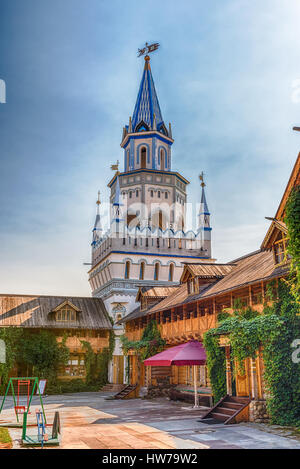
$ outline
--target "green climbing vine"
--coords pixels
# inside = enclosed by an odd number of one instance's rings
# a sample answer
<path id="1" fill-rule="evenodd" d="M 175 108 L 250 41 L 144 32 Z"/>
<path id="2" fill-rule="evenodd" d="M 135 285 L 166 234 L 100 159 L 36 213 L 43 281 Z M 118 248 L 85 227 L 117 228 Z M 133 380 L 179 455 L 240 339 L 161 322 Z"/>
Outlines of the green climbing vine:
<path id="1" fill-rule="evenodd" d="M 41 378 L 47 378 L 49 388 L 55 384 L 59 367 L 67 363 L 69 356 L 69 351 L 65 344 L 66 338 L 65 336 L 61 343 L 57 343 L 55 334 L 53 332 L 44 330 L 37 332 L 25 329 L 17 328 L 0 328 L 0 338 L 4 340 L 6 347 L 6 364 L 0 364 L 1 392 L 6 387 L 9 374 L 13 368 L 20 367 L 27 370 L 32 375 L 36 375 Z"/>
<path id="2" fill-rule="evenodd" d="M 5 391 L 10 373 L 15 369 L 15 374 L 20 369 L 25 370 L 31 375 L 35 375 L 40 378 L 47 378 L 47 394 L 66 392 L 74 392 L 98 390 L 99 386 L 107 382 L 107 377 L 108 363 L 112 356 L 115 344 L 115 335 L 113 330 L 109 330 L 109 345 L 99 353 L 94 353 L 89 343 L 83 340 L 83 347 L 87 350 L 85 362 L 86 370 L 86 380 L 78 379 L 74 379 L 67 381 L 58 379 L 59 367 L 67 365 L 69 359 L 70 353 L 66 343 L 67 339 L 70 334 L 65 333 L 61 342 L 57 342 L 55 334 L 49 330 L 35 331 L 24 329 L 11 327 L 13 328 L 0 328 L 0 339 L 4 340 L 6 348 L 6 363 L 0 363 L 0 393 Z"/>
<path id="3" fill-rule="evenodd" d="M 148 324 L 144 330 L 141 340 L 137 341 L 131 341 L 124 335 L 120 336 L 121 341 L 124 354 L 128 354 L 129 350 L 135 350 L 140 361 L 144 360 L 163 350 L 166 343 L 164 339 L 162 339 L 159 329 L 155 320 L 151 320 Z"/>
<path id="4" fill-rule="evenodd" d="M 6 363 L 0 363 L 0 395 L 5 388 L 7 384 L 10 370 L 13 368 L 19 354 L 19 348 L 17 345 L 19 342 L 19 340 L 22 336 L 23 331 L 18 328 L 0 328 L 0 338 L 4 341 L 6 349 Z"/>
<path id="5" fill-rule="evenodd" d="M 298 185 L 291 193 L 288 199 L 286 206 L 285 222 L 288 228 L 288 252 L 291 256 L 291 265 L 290 286 L 292 293 L 295 297 L 297 302 L 300 303 L 300 185 Z"/>
<path id="6" fill-rule="evenodd" d="M 209 331 L 205 335 L 204 342 L 208 356 L 207 361 L 214 396 L 216 401 L 226 393 L 225 360 L 220 351 L 219 339 L 222 334 L 228 336 L 231 349 L 231 355 L 239 367 L 239 373 L 244 373 L 243 364 L 245 359 L 249 357 L 255 358 L 258 350 L 261 346 L 265 368 L 264 377 L 267 394 L 267 408 L 272 422 L 283 425 L 295 425 L 300 426 L 300 365 L 297 360 L 292 359 L 293 350 L 292 345 L 300 339 L 300 186 L 297 186 L 291 193 L 287 202 L 285 220 L 288 230 L 288 252 L 291 257 L 291 266 L 289 278 L 279 280 L 277 292 L 274 282 L 269 282 L 265 299 L 273 301 L 271 305 L 266 302 L 263 309 L 263 313 L 259 314 L 250 308 L 244 308 L 236 304 L 232 315 L 225 311 L 218 315 L 218 327 Z"/>
<path id="7" fill-rule="evenodd" d="M 215 403 L 219 401 L 226 393 L 226 376 L 225 351 L 223 347 L 219 347 L 219 340 L 218 336 L 212 333 L 206 333 L 204 339 L 204 345 L 206 352 L 207 360 L 206 364 L 208 369 L 211 385 Z"/>
<path id="8" fill-rule="evenodd" d="M 115 334 L 113 330 L 109 330 L 109 346 L 104 348 L 101 352 L 95 353 L 92 348 L 89 342 L 85 341 L 81 341 L 83 347 L 86 351 L 85 358 L 86 378 L 85 381 L 87 385 L 94 385 L 98 388 L 103 385 L 107 383 L 108 375 L 108 366 L 109 362 L 112 358 L 113 353 L 115 345 Z"/>
<path id="9" fill-rule="evenodd" d="M 227 335 L 231 346 L 231 354 L 239 366 L 239 372 L 243 373 L 243 364 L 245 359 L 249 357 L 255 358 L 259 347 L 262 346 L 262 350 L 265 369 L 264 376 L 267 394 L 267 405 L 269 414 L 273 423 L 284 425 L 300 425 L 300 365 L 292 360 L 292 350 L 291 346 L 294 340 L 300 338 L 300 328 L 299 305 L 286 282 L 282 279 L 278 284 L 278 297 L 274 299 L 272 306 L 265 306 L 263 314 L 259 314 L 252 309 L 251 315 L 249 309 L 245 318 L 245 310 L 236 311 L 232 316 L 221 321 L 217 328 L 209 330 L 205 335 L 204 343 L 207 353 L 207 363 L 214 396 L 216 401 L 226 394 L 225 371 L 225 363 L 220 351 L 219 341 L 220 335 Z M 273 292 L 273 285 L 269 285 L 269 291 Z"/>

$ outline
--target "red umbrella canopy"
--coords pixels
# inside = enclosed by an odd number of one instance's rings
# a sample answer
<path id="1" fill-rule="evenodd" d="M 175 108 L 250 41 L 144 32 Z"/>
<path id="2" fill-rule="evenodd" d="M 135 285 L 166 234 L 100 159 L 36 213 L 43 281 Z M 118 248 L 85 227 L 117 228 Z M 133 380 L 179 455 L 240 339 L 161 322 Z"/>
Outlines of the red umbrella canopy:
<path id="1" fill-rule="evenodd" d="M 194 339 L 189 342 L 172 347 L 143 361 L 145 366 L 168 366 L 175 365 L 179 366 L 192 365 L 204 365 L 206 362 L 206 355 L 205 350 L 202 344 Z"/>

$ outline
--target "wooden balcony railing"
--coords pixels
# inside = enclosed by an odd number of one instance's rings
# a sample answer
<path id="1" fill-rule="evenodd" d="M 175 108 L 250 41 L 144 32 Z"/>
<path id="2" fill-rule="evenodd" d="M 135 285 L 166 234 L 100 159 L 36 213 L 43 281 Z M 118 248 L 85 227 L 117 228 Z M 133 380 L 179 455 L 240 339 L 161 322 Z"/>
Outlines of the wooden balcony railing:
<path id="1" fill-rule="evenodd" d="M 126 331 L 126 337 L 131 341 L 139 341 L 141 339 L 142 335 L 144 329 L 138 329 L 136 330 L 130 331 Z"/>
<path id="2" fill-rule="evenodd" d="M 169 343 L 183 342 L 191 339 L 202 340 L 203 338 L 203 334 L 210 329 L 216 327 L 216 315 L 212 315 L 198 316 L 200 317 L 179 320 L 175 321 L 168 321 L 168 322 L 159 324 L 159 328 L 163 339 L 164 339 Z M 126 337 L 131 341 L 137 341 L 141 339 L 144 328 L 131 330 L 126 330 Z"/>
<path id="3" fill-rule="evenodd" d="M 206 315 L 199 317 L 167 322 L 160 325 L 160 328 L 162 336 L 167 342 L 173 342 L 192 339 L 203 339 L 203 334 L 208 330 L 216 326 L 216 315 Z"/>

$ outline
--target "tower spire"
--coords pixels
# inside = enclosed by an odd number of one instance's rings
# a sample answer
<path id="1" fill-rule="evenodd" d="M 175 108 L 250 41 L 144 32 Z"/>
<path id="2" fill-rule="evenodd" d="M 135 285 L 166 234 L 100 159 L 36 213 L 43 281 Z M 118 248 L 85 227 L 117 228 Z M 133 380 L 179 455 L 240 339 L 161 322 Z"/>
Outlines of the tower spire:
<path id="1" fill-rule="evenodd" d="M 205 190 L 204 173 L 202 172 L 199 176 L 200 184 L 202 189 L 200 206 L 198 214 L 198 233 L 201 238 L 201 250 L 205 250 L 209 257 L 211 256 L 211 232 L 212 228 L 210 226 L 210 214 L 207 203 L 206 199 Z"/>
<path id="2" fill-rule="evenodd" d="M 138 125 L 143 126 L 145 131 L 153 129 L 154 114 L 156 119 L 156 126 L 159 131 L 164 124 L 163 119 L 158 99 L 153 79 L 150 64 L 150 59 L 149 55 L 144 56 L 145 62 L 142 78 L 132 118 L 132 131 L 136 133 Z"/>
<path id="3" fill-rule="evenodd" d="M 92 231 L 93 231 L 93 236 L 92 245 L 95 245 L 97 242 L 98 241 L 102 239 L 102 229 L 100 213 L 100 206 L 101 202 L 100 197 L 100 189 L 98 192 L 98 198 L 96 202 L 97 208 L 96 217 L 94 227 Z"/>
<path id="4" fill-rule="evenodd" d="M 199 178 L 201 182 L 200 184 L 202 189 L 201 198 L 200 208 L 199 213 L 199 218 L 201 215 L 209 217 L 210 215 L 206 199 L 205 190 L 206 189 L 204 189 L 206 185 L 204 181 L 204 175 L 203 170 L 202 172 L 199 176 Z M 204 222 L 209 225 L 209 218 L 208 221 Z"/>
<path id="5" fill-rule="evenodd" d="M 114 217 L 113 221 L 118 222 L 120 222 L 122 219 L 123 221 L 122 215 L 122 211 L 121 206 L 122 208 L 123 204 L 121 201 L 120 183 L 119 180 L 119 175 L 117 172 L 116 186 L 114 199 L 113 206 L 113 212 Z"/>

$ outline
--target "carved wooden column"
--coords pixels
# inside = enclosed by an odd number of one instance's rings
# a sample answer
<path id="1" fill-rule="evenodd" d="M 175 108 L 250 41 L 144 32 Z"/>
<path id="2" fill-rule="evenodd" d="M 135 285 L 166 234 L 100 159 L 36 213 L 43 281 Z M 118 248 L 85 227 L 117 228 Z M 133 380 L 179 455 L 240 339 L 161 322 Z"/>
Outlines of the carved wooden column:
<path id="1" fill-rule="evenodd" d="M 173 307 L 171 310 L 171 328 L 172 338 L 175 339 L 176 332 L 175 319 L 175 310 Z"/>
<path id="2" fill-rule="evenodd" d="M 252 290 L 250 285 L 249 288 L 249 306 L 252 307 L 253 301 L 252 294 Z"/>
<path id="3" fill-rule="evenodd" d="M 264 284 L 265 283 L 261 282 L 262 294 L 262 303 L 264 304 L 265 299 Z"/>
<path id="4" fill-rule="evenodd" d="M 279 297 L 279 293 L 278 289 L 279 287 L 278 282 L 278 278 L 276 278 L 276 298 L 278 301 Z"/>
<path id="5" fill-rule="evenodd" d="M 159 318 L 160 324 L 163 324 L 163 312 L 160 312 L 159 314 Z"/>
<path id="6" fill-rule="evenodd" d="M 184 328 L 183 326 L 184 333 L 186 333 L 187 321 L 187 317 L 186 308 L 187 307 L 183 306 L 183 322 Z"/>
<path id="7" fill-rule="evenodd" d="M 166 330 L 166 336 L 162 338 L 169 340 L 168 339 L 172 338 L 171 328 L 170 317 L 166 317 L 166 325 L 167 323 Z"/>
<path id="8" fill-rule="evenodd" d="M 226 380 L 227 394 L 231 396 L 232 394 L 232 373 L 231 369 L 230 350 L 230 346 L 226 346 L 225 348 L 226 360 Z"/>
<path id="9" fill-rule="evenodd" d="M 251 379 L 252 397 L 254 399 L 258 399 L 258 387 L 257 376 L 256 363 L 256 359 L 250 358 L 250 369 Z"/>

